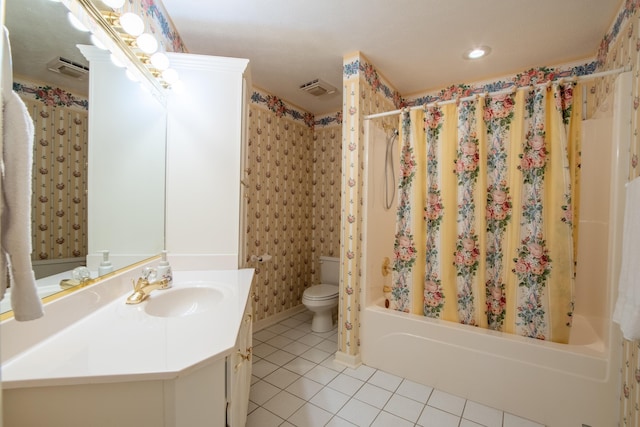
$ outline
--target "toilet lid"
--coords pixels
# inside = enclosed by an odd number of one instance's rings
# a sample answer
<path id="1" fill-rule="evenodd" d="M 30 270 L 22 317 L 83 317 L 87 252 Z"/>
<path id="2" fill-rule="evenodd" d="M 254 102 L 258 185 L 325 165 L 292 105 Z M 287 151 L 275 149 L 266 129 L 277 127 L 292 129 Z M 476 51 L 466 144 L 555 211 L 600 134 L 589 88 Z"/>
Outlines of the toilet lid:
<path id="1" fill-rule="evenodd" d="M 334 285 L 320 284 L 309 287 L 304 293 L 304 296 L 309 299 L 316 300 L 322 300 L 334 298 L 338 295 L 338 286 Z"/>

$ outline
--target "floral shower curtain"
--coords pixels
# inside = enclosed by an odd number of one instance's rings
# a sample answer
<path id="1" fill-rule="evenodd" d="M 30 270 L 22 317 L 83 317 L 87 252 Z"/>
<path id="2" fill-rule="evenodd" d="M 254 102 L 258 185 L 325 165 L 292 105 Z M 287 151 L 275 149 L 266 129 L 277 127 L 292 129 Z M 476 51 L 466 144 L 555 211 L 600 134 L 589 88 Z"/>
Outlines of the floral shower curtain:
<path id="1" fill-rule="evenodd" d="M 576 246 L 580 137 L 580 92 L 573 83 L 549 85 L 506 93 L 482 96 L 456 104 L 434 105 L 401 114 L 401 164 L 393 272 L 392 307 L 398 310 L 540 339 L 568 343 L 573 307 L 574 263 Z"/>

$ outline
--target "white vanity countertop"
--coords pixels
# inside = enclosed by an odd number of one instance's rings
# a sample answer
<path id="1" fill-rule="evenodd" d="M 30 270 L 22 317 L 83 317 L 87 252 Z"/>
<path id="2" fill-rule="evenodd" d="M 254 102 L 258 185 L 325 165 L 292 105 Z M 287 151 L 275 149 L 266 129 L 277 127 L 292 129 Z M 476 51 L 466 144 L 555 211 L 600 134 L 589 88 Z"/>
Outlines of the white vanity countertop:
<path id="1" fill-rule="evenodd" d="M 175 271 L 172 289 L 153 291 L 148 300 L 136 305 L 126 305 L 125 301 L 130 292 L 122 295 L 95 311 L 4 362 L 2 366 L 2 387 L 9 388 L 111 382 L 171 379 L 214 360 L 227 356 L 233 350 L 242 320 L 253 277 L 253 269 L 238 270 Z M 145 305 L 154 298 L 186 286 L 212 287 L 223 293 L 223 299 L 211 309 L 182 316 L 166 317 L 151 316 L 145 312 Z M 78 296 L 83 292 L 91 292 L 91 286 L 76 292 Z"/>

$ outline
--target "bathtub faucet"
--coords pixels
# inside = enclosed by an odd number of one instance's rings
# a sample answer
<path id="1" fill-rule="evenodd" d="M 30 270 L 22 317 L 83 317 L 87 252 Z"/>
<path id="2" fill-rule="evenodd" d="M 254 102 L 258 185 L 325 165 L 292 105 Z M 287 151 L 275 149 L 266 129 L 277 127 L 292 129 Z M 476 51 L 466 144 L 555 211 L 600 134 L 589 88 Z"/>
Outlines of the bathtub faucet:
<path id="1" fill-rule="evenodd" d="M 156 281 L 157 273 L 155 269 L 147 267 L 148 268 L 143 269 L 142 276 L 135 281 L 133 281 L 133 293 L 129 295 L 126 301 L 126 304 L 137 304 L 142 302 L 149 296 L 152 291 L 160 289 L 167 289 L 171 287 L 172 283 L 170 278 L 163 278 Z"/>

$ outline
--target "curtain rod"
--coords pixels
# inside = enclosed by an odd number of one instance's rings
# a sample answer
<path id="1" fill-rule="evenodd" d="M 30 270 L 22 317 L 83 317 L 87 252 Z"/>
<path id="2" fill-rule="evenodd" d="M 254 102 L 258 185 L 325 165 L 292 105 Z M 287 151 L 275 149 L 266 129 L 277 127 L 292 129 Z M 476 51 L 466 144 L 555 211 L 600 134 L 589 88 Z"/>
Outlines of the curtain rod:
<path id="1" fill-rule="evenodd" d="M 437 101 L 425 104 L 409 107 L 409 110 L 413 110 L 436 105 L 443 105 L 465 101 L 474 99 L 481 95 L 494 95 L 506 93 L 510 93 L 516 90 L 521 90 L 530 89 L 532 86 L 517 87 L 513 86 L 509 88 L 491 92 L 480 93 L 465 97 L 442 101 Z M 631 71 L 631 67 L 620 68 L 582 76 L 564 77 L 556 80 L 534 85 L 533 87 L 540 87 L 547 86 L 555 82 L 570 81 L 585 81 L 593 79 L 621 73 L 627 71 Z M 364 116 L 364 120 L 368 120 L 383 117 L 400 114 L 404 109 L 398 109 L 396 110 Z"/>

